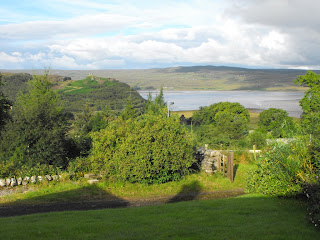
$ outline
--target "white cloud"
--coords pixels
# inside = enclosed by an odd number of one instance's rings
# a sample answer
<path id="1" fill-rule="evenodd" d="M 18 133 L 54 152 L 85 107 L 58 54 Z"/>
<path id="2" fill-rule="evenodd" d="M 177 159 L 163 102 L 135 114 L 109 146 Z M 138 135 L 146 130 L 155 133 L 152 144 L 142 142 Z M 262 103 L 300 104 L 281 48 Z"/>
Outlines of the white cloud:
<path id="1" fill-rule="evenodd" d="M 238 65 L 280 67 L 288 67 L 315 66 L 320 60 L 320 15 L 314 14 L 320 5 L 316 1 L 306 0 L 303 5 L 301 1 L 263 0 L 233 0 L 223 1 L 201 0 L 179 1 L 163 1 L 155 3 L 150 1 L 116 1 L 107 3 L 103 1 L 73 0 L 62 0 L 54 1 L 49 0 L 46 6 L 67 6 L 62 11 L 71 10 L 72 14 L 66 19 L 58 18 L 52 22 L 42 18 L 38 21 L 32 21 L 0 25 L 0 40 L 4 43 L 0 60 L 2 66 L 42 67 L 47 64 L 54 68 L 83 69 L 116 68 L 129 68 L 133 66 L 178 65 L 182 63 L 195 64 Z M 10 59 L 4 64 L 4 58 Z"/>
<path id="2" fill-rule="evenodd" d="M 118 31 L 124 28 L 131 26 L 137 20 L 132 17 L 118 15 L 108 14 L 99 14 L 97 15 L 86 15 L 79 17 L 74 18 L 64 21 L 39 21 L 19 23 L 14 24 L 0 25 L 0 39 L 13 40 L 34 40 L 56 38 L 72 38 L 81 36 L 89 36 L 97 34 L 105 34 L 112 31 Z"/>

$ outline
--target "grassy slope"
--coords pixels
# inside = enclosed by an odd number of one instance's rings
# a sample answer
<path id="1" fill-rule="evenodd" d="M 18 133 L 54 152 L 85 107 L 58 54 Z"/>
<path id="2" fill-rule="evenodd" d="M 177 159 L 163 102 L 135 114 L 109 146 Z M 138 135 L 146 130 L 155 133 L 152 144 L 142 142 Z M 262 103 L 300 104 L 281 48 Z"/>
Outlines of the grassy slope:
<path id="1" fill-rule="evenodd" d="M 106 78 L 95 77 L 94 80 L 88 77 L 84 79 L 76 81 L 72 80 L 67 81 L 63 82 L 59 82 L 54 88 L 58 90 L 61 94 L 61 98 L 65 104 L 65 108 L 73 112 L 81 111 L 86 103 L 88 103 L 95 110 L 99 111 L 104 110 L 107 105 L 114 110 L 119 110 L 123 109 L 126 105 L 130 95 L 133 102 L 138 108 L 142 107 L 145 100 L 140 96 L 136 90 L 131 89 L 129 85 L 118 81 L 114 79 Z"/>
<path id="2" fill-rule="evenodd" d="M 273 198 L 259 195 L 247 195 L 236 198 L 183 202 L 158 206 L 150 206 L 137 208 L 96 210 L 92 211 L 68 212 L 49 213 L 18 217 L 0 218 L 0 234 L 2 239 L 130 239 L 255 239 L 320 239 L 320 233 L 316 228 L 309 224 L 305 218 L 305 206 L 296 201 Z"/>

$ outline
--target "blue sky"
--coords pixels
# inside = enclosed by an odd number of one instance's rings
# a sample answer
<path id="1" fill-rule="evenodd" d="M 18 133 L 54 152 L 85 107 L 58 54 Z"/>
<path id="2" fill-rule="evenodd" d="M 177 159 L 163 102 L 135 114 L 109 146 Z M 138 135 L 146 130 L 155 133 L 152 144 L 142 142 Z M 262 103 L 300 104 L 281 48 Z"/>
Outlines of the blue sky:
<path id="1" fill-rule="evenodd" d="M 320 2 L 313 0 L 187 0 L 138 1 L 116 0 L 112 1 L 66 0 L 34 0 L 30 1 L 12 0 L 0 0 L 0 69 L 41 69 L 49 67 L 53 69 L 118 69 L 145 68 L 199 65 L 217 65 L 238 66 L 254 68 L 288 68 L 319 69 L 320 51 Z"/>

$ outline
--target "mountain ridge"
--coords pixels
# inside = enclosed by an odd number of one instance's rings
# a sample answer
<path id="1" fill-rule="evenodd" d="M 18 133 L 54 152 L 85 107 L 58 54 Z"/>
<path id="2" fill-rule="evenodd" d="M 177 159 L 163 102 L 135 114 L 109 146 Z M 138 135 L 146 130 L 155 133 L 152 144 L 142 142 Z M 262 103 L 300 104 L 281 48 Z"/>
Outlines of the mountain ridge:
<path id="1" fill-rule="evenodd" d="M 275 91 L 284 90 L 295 90 L 302 91 L 305 89 L 294 84 L 293 81 L 299 75 L 304 75 L 307 70 L 293 69 L 254 69 L 239 67 L 220 66 L 208 65 L 201 65 L 197 66 L 184 66 L 165 68 L 139 69 L 102 70 L 49 70 L 53 74 L 67 76 L 77 80 L 87 77 L 89 73 L 106 78 L 114 78 L 120 81 L 128 84 L 136 90 L 154 90 L 162 88 L 166 90 L 255 90 L 271 90 Z M 11 72 L 25 72 L 39 74 L 44 70 L 5 70 Z M 315 70 L 316 73 L 320 74 L 320 70 Z"/>

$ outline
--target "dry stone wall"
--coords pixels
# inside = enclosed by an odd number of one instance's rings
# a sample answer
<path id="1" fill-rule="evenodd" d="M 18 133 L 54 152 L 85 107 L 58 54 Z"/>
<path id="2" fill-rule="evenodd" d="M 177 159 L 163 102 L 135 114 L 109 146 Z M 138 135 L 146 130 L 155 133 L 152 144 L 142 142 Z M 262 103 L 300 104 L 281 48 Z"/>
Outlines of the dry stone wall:
<path id="1" fill-rule="evenodd" d="M 216 173 L 218 169 L 220 169 L 219 163 L 220 165 L 221 163 L 221 158 L 225 157 L 226 159 L 227 157 L 228 156 L 224 156 L 221 152 L 220 150 L 214 150 L 203 148 L 198 148 L 198 152 L 197 156 L 199 164 L 200 164 L 200 170 L 208 174 L 212 174 Z"/>
<path id="2" fill-rule="evenodd" d="M 38 183 L 36 182 L 41 182 L 45 180 L 48 181 L 58 181 L 60 177 L 57 175 L 52 175 L 54 176 L 48 175 L 44 175 L 46 176 L 33 176 L 29 177 L 27 176 L 23 178 L 22 177 L 16 178 L 12 178 L 0 179 L 0 187 L 14 187 L 20 185 L 24 185 L 24 186 L 31 183 L 34 184 Z"/>

